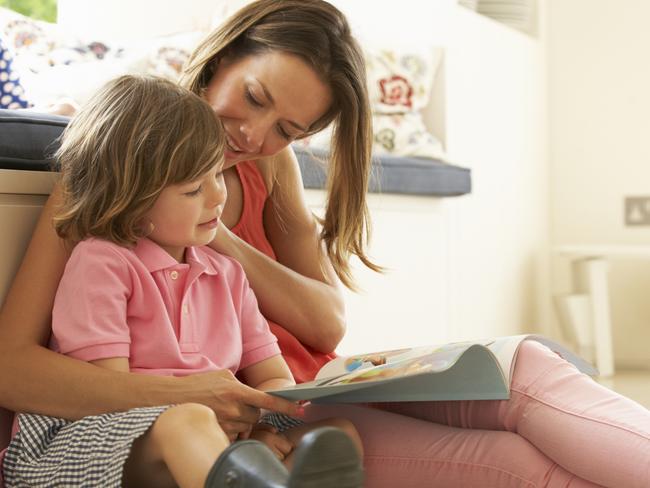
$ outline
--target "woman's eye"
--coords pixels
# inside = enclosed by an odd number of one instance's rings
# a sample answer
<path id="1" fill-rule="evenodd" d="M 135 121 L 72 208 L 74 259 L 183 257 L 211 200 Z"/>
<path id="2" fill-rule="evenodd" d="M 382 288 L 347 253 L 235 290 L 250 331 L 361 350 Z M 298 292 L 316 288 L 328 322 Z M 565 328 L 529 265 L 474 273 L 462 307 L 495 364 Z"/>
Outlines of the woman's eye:
<path id="1" fill-rule="evenodd" d="M 246 98 L 250 104 L 256 107 L 261 107 L 264 105 L 256 99 L 253 95 L 251 91 L 247 89 L 245 93 Z"/>
<path id="2" fill-rule="evenodd" d="M 190 197 L 195 196 L 196 196 L 201 193 L 202 189 L 202 188 L 200 185 L 197 189 L 189 192 L 186 192 L 185 195 Z"/>
<path id="3" fill-rule="evenodd" d="M 292 140 L 293 138 L 293 136 L 289 134 L 283 129 L 281 125 L 278 125 L 277 127 L 277 131 L 280 135 L 282 137 L 287 140 Z"/>

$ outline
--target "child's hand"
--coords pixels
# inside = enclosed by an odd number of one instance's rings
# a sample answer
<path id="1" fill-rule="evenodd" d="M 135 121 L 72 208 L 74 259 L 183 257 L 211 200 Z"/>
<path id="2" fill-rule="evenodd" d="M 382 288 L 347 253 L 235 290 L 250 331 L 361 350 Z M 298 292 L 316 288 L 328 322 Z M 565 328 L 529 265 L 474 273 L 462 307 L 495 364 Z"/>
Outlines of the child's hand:
<path id="1" fill-rule="evenodd" d="M 293 444 L 285 435 L 278 433 L 276 428 L 270 425 L 262 423 L 258 423 L 253 428 L 250 434 L 249 438 L 262 442 L 273 451 L 280 461 L 283 461 L 293 450 L 295 446 Z"/>

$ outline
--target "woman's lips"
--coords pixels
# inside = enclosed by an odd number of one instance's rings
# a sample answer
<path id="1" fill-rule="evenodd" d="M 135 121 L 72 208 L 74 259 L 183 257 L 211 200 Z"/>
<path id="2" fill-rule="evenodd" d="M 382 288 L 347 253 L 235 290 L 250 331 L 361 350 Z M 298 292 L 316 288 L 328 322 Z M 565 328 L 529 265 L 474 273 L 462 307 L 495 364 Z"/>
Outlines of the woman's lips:
<path id="1" fill-rule="evenodd" d="M 235 153 L 242 153 L 244 152 L 233 140 L 230 136 L 226 135 L 226 145 L 228 150 Z"/>

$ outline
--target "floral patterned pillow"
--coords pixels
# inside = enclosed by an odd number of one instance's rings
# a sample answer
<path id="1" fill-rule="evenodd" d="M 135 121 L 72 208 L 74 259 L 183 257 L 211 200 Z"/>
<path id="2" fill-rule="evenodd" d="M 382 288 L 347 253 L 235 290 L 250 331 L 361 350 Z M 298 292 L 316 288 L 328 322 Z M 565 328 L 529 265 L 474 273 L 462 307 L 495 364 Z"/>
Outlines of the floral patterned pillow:
<path id="1" fill-rule="evenodd" d="M 415 157 L 445 160 L 445 153 L 441 143 L 435 136 L 431 134 L 425 126 L 420 114 L 415 112 L 387 114 L 373 114 L 373 143 L 372 152 L 374 156 L 388 155 L 400 157 Z M 326 150 L 330 150 L 331 126 L 326 129 L 310 137 L 296 142 L 305 147 L 312 147 Z"/>
<path id="2" fill-rule="evenodd" d="M 429 158 L 444 161 L 445 155 L 441 142 L 425 127 L 421 112 L 429 103 L 437 69 L 441 58 L 441 48 L 398 50 L 394 48 L 364 48 L 367 68 L 367 78 L 370 101 L 373 114 L 373 156 L 385 155 Z M 306 146 L 329 150 L 331 134 L 327 129 L 301 142 Z"/>
<path id="3" fill-rule="evenodd" d="M 6 42 L 13 50 L 16 55 L 32 54 L 35 55 L 45 55 L 55 48 L 59 41 L 56 36 L 52 36 L 52 29 L 48 28 L 54 24 L 37 21 L 6 8 L 0 8 L 0 30 Z"/>
<path id="4" fill-rule="evenodd" d="M 171 46 L 161 46 L 152 53 L 147 60 L 147 64 L 146 73 L 164 77 L 173 81 L 177 81 L 180 77 L 184 65 L 190 57 L 190 51 L 181 47 Z"/>
<path id="5" fill-rule="evenodd" d="M 429 49 L 417 48 L 402 51 L 392 48 L 364 48 L 366 62 L 368 86 L 371 105 L 374 113 L 388 114 L 412 112 L 422 110 L 429 102 L 435 76 L 441 56 L 441 50 L 434 48 Z"/>
<path id="6" fill-rule="evenodd" d="M 191 32 L 118 44 L 113 41 L 102 41 L 82 39 L 65 31 L 58 25 L 34 20 L 9 9 L 0 8 L 0 34 L 15 54 L 13 72 L 20 73 L 23 85 L 29 94 L 30 101 L 40 108 L 56 103 L 62 99 L 68 99 L 78 104 L 84 103 L 93 92 L 110 79 L 126 73 L 144 73 L 162 76 L 177 81 L 183 65 L 204 34 L 199 32 Z"/>
<path id="7" fill-rule="evenodd" d="M 56 24 L 35 20 L 8 9 L 0 8 L 0 33 L 14 52 L 22 69 L 27 69 L 35 74 L 54 66 L 81 62 L 99 60 L 103 59 L 109 55 L 117 55 L 108 45 L 97 41 L 83 41 L 66 33 Z"/>
<path id="8" fill-rule="evenodd" d="M 374 114 L 373 119 L 373 129 L 374 133 L 373 146 L 373 154 L 378 155 L 384 154 L 396 156 L 430 158 L 444 161 L 445 153 L 441 143 L 435 136 L 428 131 L 419 113 L 408 112 L 403 114 Z"/>

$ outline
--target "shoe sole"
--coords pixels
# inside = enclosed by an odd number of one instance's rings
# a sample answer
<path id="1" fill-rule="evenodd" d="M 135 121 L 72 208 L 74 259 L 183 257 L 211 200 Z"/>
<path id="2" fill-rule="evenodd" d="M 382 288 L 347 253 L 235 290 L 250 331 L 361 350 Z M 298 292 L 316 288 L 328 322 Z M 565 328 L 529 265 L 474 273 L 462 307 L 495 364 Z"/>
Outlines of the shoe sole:
<path id="1" fill-rule="evenodd" d="M 363 484 L 363 471 L 357 450 L 349 436 L 339 429 L 331 427 L 323 427 L 315 430 L 304 436 L 296 450 L 293 465 L 287 485 L 288 488 L 361 488 Z"/>

